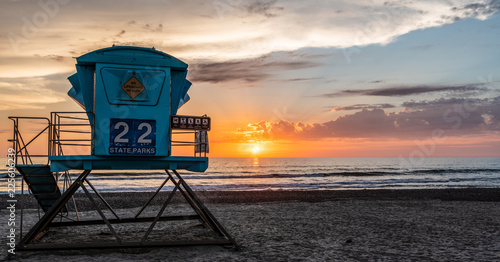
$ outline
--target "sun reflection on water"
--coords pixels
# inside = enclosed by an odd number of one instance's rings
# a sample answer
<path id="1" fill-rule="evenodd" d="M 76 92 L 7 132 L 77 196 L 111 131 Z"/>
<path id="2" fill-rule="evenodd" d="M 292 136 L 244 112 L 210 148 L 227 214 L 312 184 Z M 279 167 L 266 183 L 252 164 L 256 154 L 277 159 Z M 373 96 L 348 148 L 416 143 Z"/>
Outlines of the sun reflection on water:
<path id="1" fill-rule="evenodd" d="M 258 157 L 254 157 L 253 160 L 253 167 L 257 167 L 260 166 L 259 159 Z"/>

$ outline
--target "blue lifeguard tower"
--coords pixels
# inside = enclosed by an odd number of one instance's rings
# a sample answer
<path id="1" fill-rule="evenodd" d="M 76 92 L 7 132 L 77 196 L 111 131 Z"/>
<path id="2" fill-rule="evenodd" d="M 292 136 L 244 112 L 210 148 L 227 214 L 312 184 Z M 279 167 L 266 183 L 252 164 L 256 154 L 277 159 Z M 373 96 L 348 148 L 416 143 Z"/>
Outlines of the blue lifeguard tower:
<path id="1" fill-rule="evenodd" d="M 177 115 L 177 110 L 190 99 L 187 93 L 191 84 L 186 78 L 188 65 L 180 60 L 153 48 L 113 46 L 88 53 L 77 58 L 76 73 L 68 78 L 72 86 L 67 94 L 83 108 L 83 112 L 52 112 L 50 118 L 40 117 L 10 117 L 14 122 L 14 136 L 12 141 L 16 150 L 16 166 L 44 214 L 25 236 L 21 233 L 18 249 L 57 249 L 170 246 L 201 244 L 237 245 L 231 237 L 196 195 L 177 171 L 184 170 L 203 172 L 208 168 L 208 144 L 207 133 L 210 129 L 211 119 L 206 116 L 189 116 Z M 137 170 L 165 170 L 166 176 L 163 182 L 133 217 L 120 217 L 87 178 L 93 170 L 114 170 L 118 169 Z M 199 220 L 208 228 L 217 233 L 217 238 L 189 241 L 173 241 L 169 239 L 152 240 L 148 238 L 158 222 L 172 220 Z M 39 243 L 38 240 L 49 228 L 63 226 L 67 227 L 97 225 L 107 225 L 110 234 L 114 237 L 113 241 L 96 241 L 88 243 L 75 243 L 55 244 Z M 102 219 L 82 221 L 78 216 L 76 221 L 62 221 L 69 209 L 70 201 L 79 188 L 86 196 Z M 177 191 L 184 197 L 197 215 L 165 216 L 164 211 Z M 115 230 L 115 225 L 125 223 L 150 223 L 144 235 L 132 241 L 127 240 Z M 169 181 L 174 185 L 155 217 L 143 217 L 142 213 Z M 20 130 L 21 122 L 27 120 L 45 122 L 45 126 L 31 141 L 25 141 Z M 47 136 L 47 155 L 30 155 L 28 148 L 43 136 Z M 194 153 L 190 156 L 174 156 L 171 149 L 177 146 L 191 146 Z M 190 136 L 193 141 L 172 140 L 177 133 Z M 68 170 L 82 170 L 77 178 L 71 179 Z M 32 159 L 46 157 L 47 161 L 41 164 Z M 100 206 L 99 201 L 112 216 L 107 216 Z M 62 218 L 57 223 L 56 217 Z M 65 186 L 61 187 L 62 179 Z"/>

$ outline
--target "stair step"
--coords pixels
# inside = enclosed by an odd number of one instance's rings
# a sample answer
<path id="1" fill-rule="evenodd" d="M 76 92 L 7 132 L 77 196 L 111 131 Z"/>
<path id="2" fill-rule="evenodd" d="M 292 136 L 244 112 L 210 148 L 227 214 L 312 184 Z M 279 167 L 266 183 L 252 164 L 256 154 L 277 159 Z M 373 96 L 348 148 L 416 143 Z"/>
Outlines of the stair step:
<path id="1" fill-rule="evenodd" d="M 23 177 L 24 181 L 27 183 L 29 188 L 44 212 L 47 212 L 61 196 L 61 192 L 54 176 L 50 170 L 50 166 L 46 165 L 18 165 L 17 168 Z M 63 211 L 66 212 L 66 208 L 64 206 Z"/>

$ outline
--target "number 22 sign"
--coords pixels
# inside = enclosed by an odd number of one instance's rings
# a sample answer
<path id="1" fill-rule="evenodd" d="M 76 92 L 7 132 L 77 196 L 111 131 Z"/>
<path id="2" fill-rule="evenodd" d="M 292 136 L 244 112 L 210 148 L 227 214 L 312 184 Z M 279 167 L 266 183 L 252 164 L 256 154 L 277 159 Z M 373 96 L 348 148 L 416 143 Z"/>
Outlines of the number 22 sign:
<path id="1" fill-rule="evenodd" d="M 112 154 L 139 155 L 156 155 L 156 150 L 155 146 L 156 142 L 156 120 L 124 119 L 110 119 L 110 140 L 109 153 Z"/>

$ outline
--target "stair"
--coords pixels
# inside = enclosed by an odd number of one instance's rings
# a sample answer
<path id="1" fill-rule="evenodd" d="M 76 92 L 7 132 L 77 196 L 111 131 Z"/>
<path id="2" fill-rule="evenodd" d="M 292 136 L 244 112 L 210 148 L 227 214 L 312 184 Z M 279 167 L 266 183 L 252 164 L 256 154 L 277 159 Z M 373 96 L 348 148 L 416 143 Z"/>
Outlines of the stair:
<path id="1" fill-rule="evenodd" d="M 50 165 L 17 165 L 16 167 L 20 173 L 40 206 L 44 212 L 47 212 L 53 205 L 61 196 L 61 192 L 54 176 L 50 170 Z M 66 212 L 66 206 L 61 210 Z"/>

